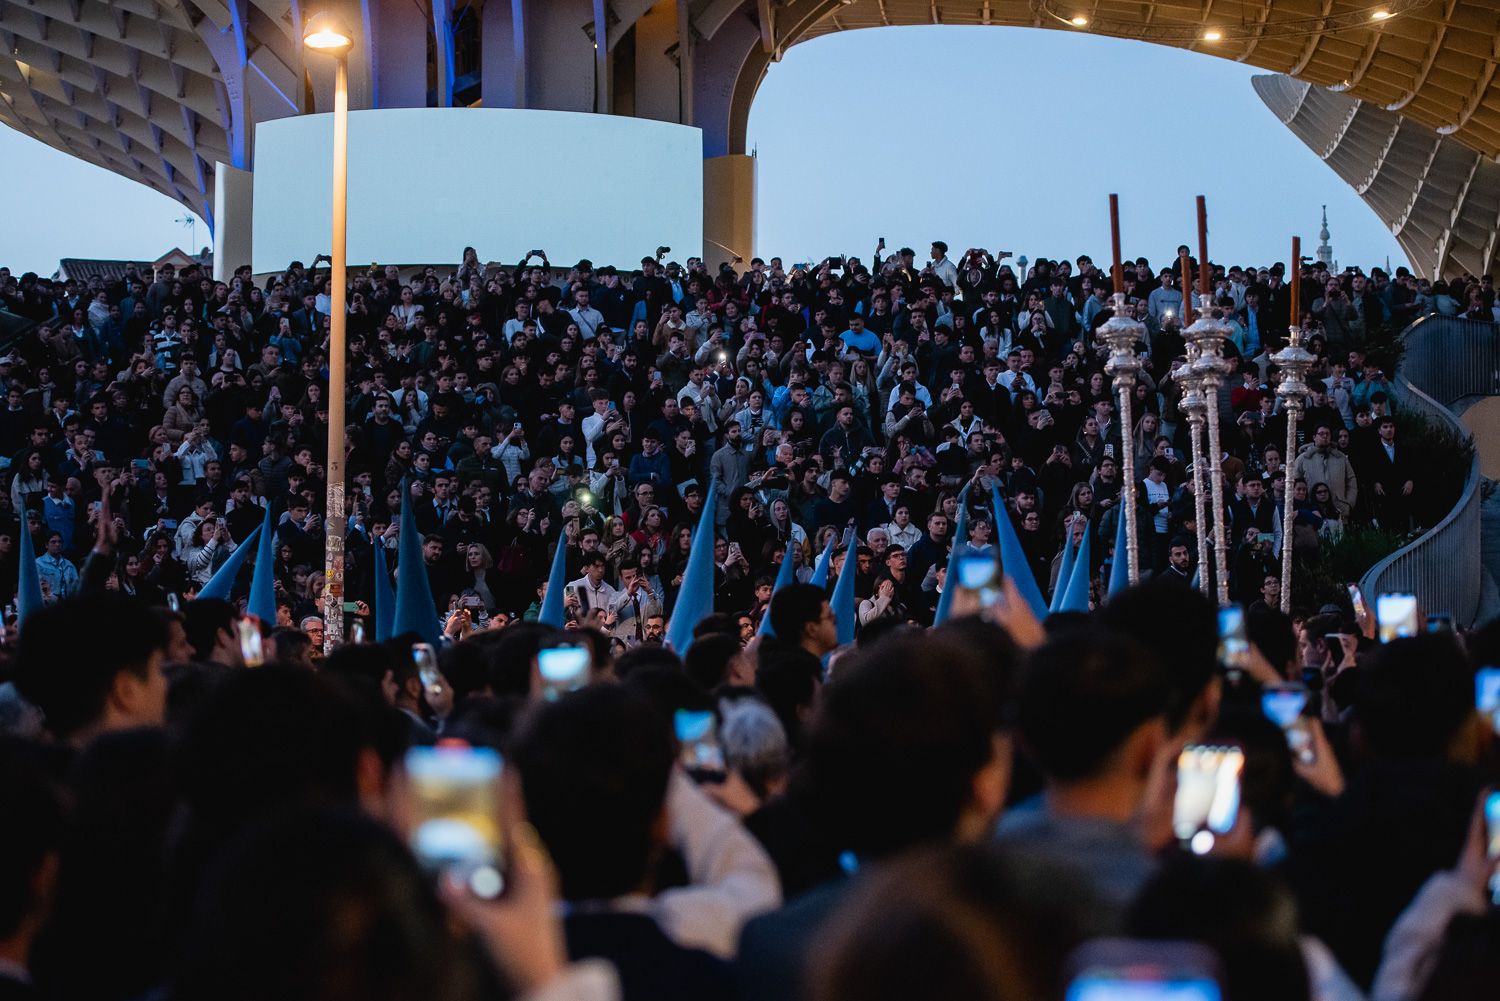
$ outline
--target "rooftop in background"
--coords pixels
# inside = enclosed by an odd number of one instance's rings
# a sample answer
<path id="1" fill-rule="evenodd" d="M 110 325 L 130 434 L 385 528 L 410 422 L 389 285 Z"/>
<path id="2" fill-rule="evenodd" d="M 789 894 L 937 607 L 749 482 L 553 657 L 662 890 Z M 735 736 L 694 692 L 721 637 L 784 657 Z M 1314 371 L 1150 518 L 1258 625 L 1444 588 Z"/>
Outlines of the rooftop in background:
<path id="1" fill-rule="evenodd" d="M 72 280 L 83 282 L 95 277 L 108 281 L 118 280 L 125 277 L 132 269 L 141 274 L 150 273 L 154 276 L 163 265 L 170 265 L 177 270 L 194 263 L 212 271 L 213 255 L 210 248 L 206 247 L 197 255 L 191 255 L 175 247 L 154 261 L 147 262 L 95 259 L 63 258 L 53 276 L 55 280 Z"/>

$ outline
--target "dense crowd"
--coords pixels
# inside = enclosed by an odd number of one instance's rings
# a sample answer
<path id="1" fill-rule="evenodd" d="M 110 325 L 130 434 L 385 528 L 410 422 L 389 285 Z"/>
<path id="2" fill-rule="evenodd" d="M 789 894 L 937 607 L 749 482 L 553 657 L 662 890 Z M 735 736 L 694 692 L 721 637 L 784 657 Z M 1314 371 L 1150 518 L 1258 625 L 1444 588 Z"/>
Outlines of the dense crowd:
<path id="1" fill-rule="evenodd" d="M 828 537 L 855 528 L 860 618 L 930 623 L 963 504 L 968 545 L 982 552 L 995 541 L 990 485 L 997 485 L 1041 588 L 1051 590 L 1067 525 L 1086 519 L 1094 581 L 1107 577 L 1122 488 L 1139 496 L 1139 546 L 1146 572 L 1191 579 L 1198 554 L 1188 432 L 1173 371 L 1184 355 L 1180 264 L 1157 270 L 1144 257 L 1124 269 L 1125 292 L 1147 330 L 1131 428 L 1124 428 L 1093 332 L 1111 315 L 1108 278 L 1088 259 L 1035 262 L 1023 275 L 982 249 L 952 260 L 939 242 L 924 267 L 909 247 L 887 257 L 882 242 L 869 269 L 852 257 L 794 266 L 755 258 L 745 271 L 661 262 L 667 247 L 628 276 L 585 260 L 563 271 L 535 252 L 511 268 L 482 264 L 470 248 L 458 269 L 374 267 L 351 276 L 348 303 L 348 403 L 342 440 L 349 474 L 346 597 L 371 605 L 376 545 L 395 566 L 402 490 L 410 491 L 438 615 L 462 608 L 463 628 L 535 617 L 554 545 L 566 541 L 570 616 L 593 616 L 628 647 L 672 609 L 708 482 L 717 480 L 716 607 L 760 620 L 779 561 L 790 556 L 805 582 Z M 326 447 L 329 273 L 319 259 L 256 283 L 245 266 L 226 284 L 193 268 L 84 284 L 0 272 L 0 308 L 38 323 L 0 358 L 6 490 L 0 491 L 0 593 L 15 593 L 16 525 L 26 519 L 48 601 L 80 591 L 91 545 L 105 528 L 112 542 L 94 568 L 108 587 L 154 599 L 192 596 L 271 509 L 276 522 L 278 622 L 300 626 L 321 611 Z M 1220 405 L 1233 595 L 1246 603 L 1263 596 L 1275 569 L 1288 490 L 1302 553 L 1356 521 L 1405 531 L 1423 481 L 1420 459 L 1398 443 L 1388 350 L 1396 333 L 1421 313 L 1494 310 L 1492 280 L 1429 284 L 1406 271 L 1299 269 L 1307 345 L 1319 358 L 1295 456 L 1288 456 L 1271 355 L 1285 342 L 1290 304 L 1284 269 L 1210 265 L 1220 312 L 1233 329 Z M 1122 484 L 1124 449 L 1132 450 L 1139 483 Z"/>
<path id="2" fill-rule="evenodd" d="M 0 590 L 16 593 L 21 531 L 33 544 L 43 600 L 18 624 L 8 608 L 0 678 L 0 998 L 203 1001 L 884 999 L 1422 1001 L 1487 996 L 1500 973 L 1500 799 L 1487 793 L 1498 772 L 1500 626 L 1461 635 L 1378 621 L 1363 601 L 1279 612 L 1279 511 L 1289 490 L 1304 547 L 1356 524 L 1408 528 L 1423 469 L 1396 439 L 1388 356 L 1395 334 L 1419 314 L 1494 307 L 1489 279 L 1454 289 L 1396 274 L 1300 268 L 1314 392 L 1297 455 L 1285 458 L 1273 355 L 1292 321 L 1282 270 L 1210 266 L 1235 368 L 1220 396 L 1236 614 L 1225 616 L 1195 589 L 1196 525 L 1178 383 L 1184 274 L 1136 261 L 1123 280 L 1147 335 L 1133 428 L 1123 428 L 1093 333 L 1110 316 L 1107 278 L 1088 261 L 1039 261 L 1022 276 L 983 250 L 884 253 L 874 273 L 854 258 L 709 271 L 646 258 L 631 276 L 584 261 L 562 272 L 535 252 L 511 268 L 482 265 L 471 249 L 451 276 L 378 267 L 352 276 L 349 301 L 347 619 L 374 627 L 378 567 L 397 565 L 402 506 L 416 525 L 442 643 L 413 634 L 322 649 L 327 409 L 328 273 L 296 265 L 264 282 L 165 274 L 91 289 L 0 271 L 0 304 L 38 323 L 0 358 L 10 488 L 0 492 Z M 277 622 L 244 616 L 245 579 L 224 598 L 195 596 L 271 512 Z M 1042 619 L 998 560 L 997 515 L 1010 520 L 1041 591 L 1063 586 L 1063 537 L 1074 538 L 1089 599 Z M 675 649 L 664 643 L 700 521 L 713 530 L 714 605 Z M 1122 490 L 1139 496 L 1142 584 L 1108 594 Z M 537 622 L 558 546 L 566 569 L 563 624 Z M 1000 573 L 974 586 L 946 580 L 953 550 Z M 858 629 L 840 619 L 828 597 L 852 573 Z M 1133 449 L 1140 482 L 1122 483 L 1123 449 Z"/>

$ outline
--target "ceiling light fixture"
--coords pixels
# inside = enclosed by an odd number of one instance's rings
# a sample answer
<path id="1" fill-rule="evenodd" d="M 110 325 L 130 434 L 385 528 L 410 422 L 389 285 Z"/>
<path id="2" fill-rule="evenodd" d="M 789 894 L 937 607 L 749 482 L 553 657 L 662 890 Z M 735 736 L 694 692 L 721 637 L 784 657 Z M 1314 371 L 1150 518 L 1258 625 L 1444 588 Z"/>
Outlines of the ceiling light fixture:
<path id="1" fill-rule="evenodd" d="M 1433 5 L 1437 0 L 1344 0 L 1325 16 L 1290 13 L 1280 14 L 1274 7 L 1264 21 L 1249 19 L 1207 27 L 1199 20 L 1184 13 L 1181 20 L 1146 20 L 1134 17 L 1105 16 L 1096 11 L 1090 13 L 1080 12 L 1078 0 L 1034 0 L 1035 8 L 1059 26 L 1074 29 L 1086 27 L 1093 34 L 1182 46 L 1203 42 L 1247 43 L 1273 38 L 1288 39 L 1332 36 L 1347 32 L 1370 30 Z"/>

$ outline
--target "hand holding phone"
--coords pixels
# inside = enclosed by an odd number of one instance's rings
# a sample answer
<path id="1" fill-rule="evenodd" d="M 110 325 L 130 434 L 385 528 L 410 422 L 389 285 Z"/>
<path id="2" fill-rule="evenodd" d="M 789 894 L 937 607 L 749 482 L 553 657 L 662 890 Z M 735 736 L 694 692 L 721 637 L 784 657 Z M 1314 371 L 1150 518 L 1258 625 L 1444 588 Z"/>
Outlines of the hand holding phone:
<path id="1" fill-rule="evenodd" d="M 499 786 L 502 764 L 500 755 L 492 749 L 472 747 L 461 741 L 445 740 L 432 747 L 416 747 L 407 752 L 404 770 L 409 792 L 412 818 L 409 835 L 413 852 L 428 869 L 456 875 L 473 895 L 490 900 L 500 895 L 505 885 Z"/>
<path id="2" fill-rule="evenodd" d="M 565 694 L 582 688 L 587 684 L 591 658 L 588 647 L 571 645 L 539 649 L 537 656 L 537 665 L 543 699 L 554 702 Z"/>
<path id="3" fill-rule="evenodd" d="M 700 782 L 722 783 L 726 777 L 726 760 L 717 735 L 717 718 L 712 710 L 701 711 L 678 709 L 674 714 L 675 731 L 680 745 L 679 761 L 691 777 Z"/>
<path id="4" fill-rule="evenodd" d="M 1245 760 L 1243 749 L 1235 745 L 1210 745 L 1190 744 L 1185 746 L 1178 759 L 1178 781 L 1173 810 L 1173 830 L 1182 845 L 1195 854 L 1206 854 L 1212 850 L 1217 840 L 1230 832 L 1238 819 L 1241 794 L 1240 786 Z"/>

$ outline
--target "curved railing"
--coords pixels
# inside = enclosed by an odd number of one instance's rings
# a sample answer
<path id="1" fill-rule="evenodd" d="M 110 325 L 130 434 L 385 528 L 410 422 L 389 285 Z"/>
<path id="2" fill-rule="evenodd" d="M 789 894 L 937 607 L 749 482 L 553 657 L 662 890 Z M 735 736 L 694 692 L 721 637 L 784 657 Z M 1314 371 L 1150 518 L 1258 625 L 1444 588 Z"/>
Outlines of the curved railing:
<path id="1" fill-rule="evenodd" d="M 1471 624 L 1478 612 L 1482 583 L 1480 461 L 1476 448 L 1459 500 L 1442 520 L 1411 543 L 1377 563 L 1362 577 L 1361 588 L 1369 596 L 1392 592 L 1415 594 L 1428 613 L 1450 613 L 1458 624 Z M 1394 384 L 1398 406 L 1419 412 L 1472 446 L 1472 436 L 1449 407 L 1465 397 L 1500 395 L 1500 328 L 1492 324 L 1434 315 L 1420 318 L 1402 335 L 1403 352 Z"/>

